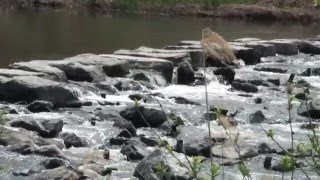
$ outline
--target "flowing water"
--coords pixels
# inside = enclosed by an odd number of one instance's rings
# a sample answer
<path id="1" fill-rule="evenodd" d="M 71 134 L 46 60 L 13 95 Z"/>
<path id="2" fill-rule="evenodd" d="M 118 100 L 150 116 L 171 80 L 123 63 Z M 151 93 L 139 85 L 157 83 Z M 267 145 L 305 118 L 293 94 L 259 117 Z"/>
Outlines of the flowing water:
<path id="1" fill-rule="evenodd" d="M 5 67 L 9 64 L 18 61 L 24 61 L 34 59 L 58 59 L 82 53 L 97 53 L 95 54 L 109 53 L 122 48 L 128 48 L 132 49 L 137 48 L 142 45 L 157 48 L 161 48 L 170 44 L 174 44 L 181 40 L 198 40 L 204 27 L 209 26 L 228 40 L 245 37 L 258 37 L 264 39 L 313 37 L 319 35 L 320 27 L 319 23 L 305 25 L 303 24 L 279 22 L 255 22 L 251 21 L 203 18 L 187 17 L 174 17 L 154 15 L 142 15 L 117 13 L 111 14 L 94 14 L 82 11 L 40 11 L 36 12 L 32 11 L 14 12 L 10 11 L 0 13 L 0 67 Z"/>

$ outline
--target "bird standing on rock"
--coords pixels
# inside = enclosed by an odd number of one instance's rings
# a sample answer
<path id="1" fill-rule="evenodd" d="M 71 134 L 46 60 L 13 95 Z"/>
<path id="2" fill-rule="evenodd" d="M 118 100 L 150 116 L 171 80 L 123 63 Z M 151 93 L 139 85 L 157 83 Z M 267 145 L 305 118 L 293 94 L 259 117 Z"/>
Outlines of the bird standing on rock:
<path id="1" fill-rule="evenodd" d="M 205 58 L 205 59 L 210 58 L 211 58 L 215 61 L 219 61 L 223 64 L 227 66 L 230 65 L 239 64 L 236 62 L 236 58 L 233 51 L 227 43 L 220 35 L 215 32 L 211 31 L 211 29 L 207 27 L 205 28 L 204 28 L 202 32 L 201 47 L 203 51 Z"/>

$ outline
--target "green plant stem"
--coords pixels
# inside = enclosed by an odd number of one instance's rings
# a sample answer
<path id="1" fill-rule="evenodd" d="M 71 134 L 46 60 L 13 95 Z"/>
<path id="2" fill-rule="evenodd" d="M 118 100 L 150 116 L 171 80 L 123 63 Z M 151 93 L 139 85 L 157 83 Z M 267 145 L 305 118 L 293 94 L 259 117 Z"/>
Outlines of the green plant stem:
<path id="1" fill-rule="evenodd" d="M 212 145 L 213 147 L 212 139 L 211 130 L 209 114 L 209 109 L 208 90 L 207 86 L 206 69 L 206 61 L 204 53 L 202 57 L 203 59 L 204 76 L 205 95 L 206 107 L 206 114 L 208 130 L 209 142 L 209 146 L 210 146 L 209 150 L 210 154 L 210 164 L 212 168 L 213 166 L 213 162 Z M 211 172 L 211 179 L 213 180 L 214 178 L 214 176 Z"/>
<path id="2" fill-rule="evenodd" d="M 294 134 L 292 124 L 291 109 L 292 108 L 291 101 L 291 95 L 292 94 L 288 93 L 288 114 L 290 127 L 291 139 L 291 147 L 294 154 Z M 291 172 L 291 180 L 293 180 L 294 174 L 294 167 Z"/>

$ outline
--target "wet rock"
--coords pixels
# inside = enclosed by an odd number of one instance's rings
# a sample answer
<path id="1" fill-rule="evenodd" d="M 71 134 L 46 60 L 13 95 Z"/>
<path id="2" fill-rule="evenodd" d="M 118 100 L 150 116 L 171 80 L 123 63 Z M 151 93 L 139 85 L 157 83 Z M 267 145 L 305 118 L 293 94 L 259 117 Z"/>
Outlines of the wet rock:
<path id="1" fill-rule="evenodd" d="M 319 76 L 320 74 L 320 68 L 308 68 L 303 72 L 300 74 L 303 76 Z"/>
<path id="2" fill-rule="evenodd" d="M 192 83 L 195 79 L 194 77 L 195 73 L 189 62 L 183 62 L 179 64 L 177 68 L 177 83 L 180 84 L 188 84 Z"/>
<path id="3" fill-rule="evenodd" d="M 270 65 L 266 66 L 268 65 L 264 65 L 262 66 L 258 66 L 254 68 L 254 70 L 259 71 L 273 72 L 276 73 L 286 73 L 288 70 L 288 68 L 283 66 Z"/>
<path id="4" fill-rule="evenodd" d="M 244 83 L 233 81 L 231 85 L 234 89 L 246 92 L 258 92 L 258 90 L 257 86 L 254 85 L 249 83 Z"/>
<path id="5" fill-rule="evenodd" d="M 63 82 L 67 81 L 67 78 L 64 72 L 59 69 L 48 65 L 49 61 L 35 60 L 34 61 L 26 62 L 19 62 L 9 65 L 9 67 L 13 69 L 17 69 L 27 71 L 42 73 L 46 74 L 46 78 L 59 81 L 63 81 Z"/>
<path id="6" fill-rule="evenodd" d="M 298 54 L 298 43 L 294 40 L 279 39 L 275 39 L 275 40 L 268 41 L 268 43 L 273 44 L 275 46 L 277 54 L 287 55 L 291 55 Z"/>
<path id="7" fill-rule="evenodd" d="M 148 74 L 141 72 L 139 73 L 137 73 L 133 75 L 133 79 L 137 81 L 142 81 L 151 82 L 152 81 L 151 78 Z"/>
<path id="8" fill-rule="evenodd" d="M 36 148 L 34 145 L 27 143 L 24 143 L 20 144 L 15 144 L 9 147 L 7 150 L 18 153 L 24 155 L 26 155 L 31 154 L 35 152 Z"/>
<path id="9" fill-rule="evenodd" d="M 124 130 L 117 136 L 124 137 L 133 137 L 137 136 L 136 129 L 132 122 L 124 120 L 125 119 L 119 118 L 113 118 L 109 120 L 114 121 L 114 125 L 113 126 Z"/>
<path id="10" fill-rule="evenodd" d="M 3 77 L 11 78 L 15 76 L 32 76 L 45 77 L 46 75 L 45 73 L 37 72 L 27 71 L 16 69 L 6 69 L 0 68 L 0 76 L 5 76 Z"/>
<path id="11" fill-rule="evenodd" d="M 22 116 L 20 117 L 19 117 L 15 120 L 11 121 L 10 125 L 13 127 L 18 127 L 23 128 L 30 131 L 34 131 L 38 133 L 39 133 L 40 136 L 48 138 L 49 137 L 56 137 L 62 130 L 63 124 L 63 120 L 62 120 L 59 118 L 45 119 L 29 116 Z"/>
<path id="12" fill-rule="evenodd" d="M 260 123 L 264 122 L 265 118 L 266 119 L 264 115 L 261 110 L 259 110 L 254 113 L 250 115 L 249 116 L 249 122 L 252 123 Z"/>
<path id="13" fill-rule="evenodd" d="M 201 105 L 201 104 L 191 101 L 183 97 L 169 97 L 175 100 L 175 103 L 180 104 L 184 104 L 197 105 Z"/>
<path id="14" fill-rule="evenodd" d="M 71 180 L 76 179 L 80 179 L 80 175 L 74 171 L 69 169 L 68 168 L 64 166 L 61 166 L 53 169 L 45 170 L 38 175 L 37 175 L 36 179 L 39 180 L 56 179 L 69 179 Z"/>
<path id="15" fill-rule="evenodd" d="M 262 98 L 257 97 L 259 98 L 254 99 L 255 104 L 261 104 L 262 102 Z"/>
<path id="16" fill-rule="evenodd" d="M 304 42 L 300 42 L 299 47 L 299 52 L 305 53 L 308 54 L 320 54 L 320 44 L 319 42 L 303 41 Z"/>
<path id="17" fill-rule="evenodd" d="M 109 64 L 104 64 L 102 67 L 103 70 L 107 76 L 112 77 L 122 77 L 126 76 L 129 72 L 129 63 L 126 61 L 120 61 L 116 60 L 118 61 L 111 61 L 107 63 Z"/>
<path id="18" fill-rule="evenodd" d="M 135 136 L 133 135 L 126 129 L 122 130 L 117 136 L 117 137 L 121 137 L 130 138 Z"/>
<path id="19" fill-rule="evenodd" d="M 147 148 L 148 146 L 140 141 L 136 140 L 131 140 L 126 146 L 122 147 L 121 151 L 120 151 L 122 154 L 127 156 L 127 158 L 129 161 L 140 160 L 149 155 L 150 153 Z"/>
<path id="20" fill-rule="evenodd" d="M 60 138 L 63 139 L 64 143 L 67 149 L 68 148 L 69 148 L 73 146 L 74 147 L 87 147 L 88 145 L 88 143 L 82 138 L 78 136 L 74 133 L 65 132 L 60 134 Z"/>
<path id="21" fill-rule="evenodd" d="M 120 145 L 129 144 L 127 143 L 131 140 L 125 137 L 114 137 L 116 138 L 112 138 L 109 140 L 109 144 L 112 145 Z"/>
<path id="22" fill-rule="evenodd" d="M 260 63 L 261 59 L 261 53 L 260 53 L 256 50 L 254 48 L 250 48 L 241 46 L 236 46 L 232 45 L 231 47 L 234 49 L 236 57 L 239 59 L 242 59 L 245 63 L 247 65 L 253 65 L 259 63 Z"/>
<path id="23" fill-rule="evenodd" d="M 256 51 L 261 52 L 261 56 L 263 57 L 274 56 L 276 55 L 276 47 L 274 45 L 266 43 L 256 42 L 248 42 L 250 43 L 246 43 L 245 46 L 250 48 L 254 48 Z"/>
<path id="24" fill-rule="evenodd" d="M 35 100 L 42 100 L 50 102 L 55 106 L 61 107 L 68 106 L 75 103 L 79 102 L 79 99 L 69 90 L 63 87 L 63 84 L 58 83 L 53 81 L 41 78 L 34 76 L 20 76 L 22 77 L 4 78 L 0 79 L 0 97 L 2 100 L 12 102 L 25 101 L 30 103 Z M 28 94 L 28 96 L 25 95 Z"/>
<path id="25" fill-rule="evenodd" d="M 214 75 L 219 76 L 223 77 L 222 78 L 222 81 L 224 82 L 228 82 L 226 83 L 229 84 L 233 82 L 235 75 L 235 71 L 231 68 L 218 68 L 214 70 L 213 71 Z"/>
<path id="26" fill-rule="evenodd" d="M 276 79 L 267 79 L 268 82 L 270 82 L 276 86 L 280 86 L 280 79 L 278 78 L 274 78 Z"/>
<path id="27" fill-rule="evenodd" d="M 27 109 L 31 112 L 35 113 L 44 112 L 51 112 L 51 111 L 54 107 L 52 103 L 51 102 L 43 101 L 39 101 L 37 100 L 27 105 Z"/>
<path id="28" fill-rule="evenodd" d="M 48 145 L 46 146 L 42 146 L 36 149 L 35 153 L 41 155 L 49 157 L 53 157 L 66 158 L 63 152 L 55 145 Z"/>
<path id="29" fill-rule="evenodd" d="M 120 115 L 125 119 L 132 122 L 133 124 L 136 128 L 143 127 L 153 127 L 157 127 L 159 126 L 167 120 L 166 114 L 162 111 L 157 109 L 152 108 L 148 108 L 141 106 L 137 107 L 133 106 L 129 106 L 124 110 L 120 112 Z"/>
<path id="30" fill-rule="evenodd" d="M 303 124 L 299 127 L 302 129 L 304 129 L 311 130 L 319 127 L 319 125 L 317 124 L 309 123 L 305 123 L 307 124 Z"/>
<path id="31" fill-rule="evenodd" d="M 185 126 L 180 128 L 180 133 L 177 138 L 182 141 L 183 141 L 184 153 L 189 156 L 202 156 L 209 157 L 210 155 L 210 143 L 207 130 L 204 129 L 191 126 Z M 214 144 L 213 142 L 212 140 L 212 144 Z"/>
<path id="32" fill-rule="evenodd" d="M 96 84 L 95 84 L 98 88 L 102 89 L 105 94 L 117 94 L 118 92 L 117 88 L 112 84 L 110 84 L 112 83 L 107 81 L 103 81 L 98 83 Z"/>
<path id="33" fill-rule="evenodd" d="M 222 145 L 215 145 L 212 149 L 213 155 L 216 157 L 224 157 L 230 159 L 247 158 L 252 158 L 258 156 L 258 154 L 256 150 L 250 147 L 240 147 L 241 151 L 240 152 L 240 158 L 234 147 L 233 143 L 232 143 L 228 141 L 223 145 L 223 155 L 222 152 Z"/>
<path id="34" fill-rule="evenodd" d="M 53 169 L 57 168 L 61 166 L 65 166 L 66 164 L 66 163 L 63 159 L 55 158 L 49 158 L 51 159 L 47 159 L 41 162 L 41 165 L 46 169 Z"/>
<path id="35" fill-rule="evenodd" d="M 95 81 L 96 82 L 102 80 L 105 76 L 105 75 L 100 67 L 94 66 L 88 66 L 77 63 L 65 63 L 62 61 L 61 63 L 57 63 L 53 64 L 52 62 L 51 66 L 53 66 L 63 71 L 66 75 L 68 80 L 79 81 L 84 81 L 91 82 Z"/>
<path id="36" fill-rule="evenodd" d="M 261 143 L 258 147 L 258 153 L 261 154 L 273 153 L 277 153 L 277 150 L 275 149 L 271 149 L 270 146 L 266 143 Z"/>
<path id="37" fill-rule="evenodd" d="M 136 100 L 141 101 L 141 100 L 145 102 L 150 102 L 151 101 L 151 97 L 149 95 L 145 94 L 134 93 L 134 94 L 129 95 L 129 98 L 134 101 Z"/>
<path id="38" fill-rule="evenodd" d="M 228 66 L 224 61 L 219 59 L 215 59 L 211 57 L 207 57 L 209 58 L 206 58 L 206 66 L 213 67 L 228 67 Z M 203 68 L 203 65 L 202 66 Z"/>
<path id="39" fill-rule="evenodd" d="M 154 137 L 147 137 L 141 136 L 140 138 L 141 142 L 145 143 L 148 146 L 163 146 L 168 145 L 168 142 L 166 140 L 162 140 L 162 143 L 158 138 Z"/>
<path id="40" fill-rule="evenodd" d="M 163 59 L 154 58 L 140 57 L 129 56 L 125 55 L 109 54 L 104 54 L 99 56 L 102 56 L 100 57 L 114 58 L 120 60 L 124 60 L 128 62 L 129 64 L 129 68 L 132 69 L 147 69 L 152 70 L 156 72 L 158 72 L 164 76 L 167 82 L 171 82 L 172 78 L 173 70 L 173 63 L 167 60 Z"/>
<path id="41" fill-rule="evenodd" d="M 266 156 L 268 157 L 265 157 L 263 164 L 264 168 L 266 169 L 270 169 L 270 168 L 272 164 L 272 157 Z"/>
<path id="42" fill-rule="evenodd" d="M 280 163 L 280 161 L 276 162 L 275 161 L 274 165 L 271 166 L 271 169 L 275 171 L 282 172 L 288 172 L 292 171 L 292 168 L 287 169 L 283 167 Z"/>
<path id="43" fill-rule="evenodd" d="M 310 114 L 310 117 L 316 119 L 320 119 L 320 99 L 319 97 L 315 97 L 315 98 L 311 100 L 308 104 L 309 108 L 308 106 L 309 111 L 307 110 L 306 103 L 304 102 L 301 103 L 297 111 L 298 115 L 303 116 L 308 118 Z"/>
<path id="44" fill-rule="evenodd" d="M 140 83 L 139 82 L 127 79 L 125 80 L 120 81 L 115 84 L 114 85 L 115 88 L 120 91 L 127 91 L 131 90 L 136 91 L 142 91 L 143 89 Z"/>

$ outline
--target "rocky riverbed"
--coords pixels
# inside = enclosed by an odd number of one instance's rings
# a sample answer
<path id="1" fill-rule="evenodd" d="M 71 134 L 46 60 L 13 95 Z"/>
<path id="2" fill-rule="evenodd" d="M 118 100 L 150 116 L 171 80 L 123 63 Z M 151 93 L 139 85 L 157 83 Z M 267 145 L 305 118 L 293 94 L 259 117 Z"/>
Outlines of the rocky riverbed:
<path id="1" fill-rule="evenodd" d="M 143 47 L 133 50 L 119 50 L 111 54 L 82 54 L 56 61 L 34 60 L 27 62 L 19 62 L 9 65 L 8 69 L 0 69 L 0 99 L 3 112 L 2 119 L 8 119 L 0 132 L 0 160 L 1 170 L 0 179 L 156 179 L 160 179 L 154 171 L 153 167 L 162 161 L 170 164 L 170 176 L 174 179 L 190 179 L 186 168 L 180 165 L 175 157 L 187 164 L 184 154 L 189 157 L 202 155 L 205 159 L 202 163 L 204 173 L 208 171 L 210 150 L 206 119 L 204 72 L 207 78 L 208 95 L 211 113 L 214 117 L 215 106 L 220 106 L 225 114 L 231 116 L 234 131 L 241 133 L 238 141 L 241 152 L 241 157 L 251 170 L 252 179 L 281 179 L 282 173 L 277 163 L 283 151 L 269 139 L 263 129 L 274 129 L 275 139 L 285 148 L 291 148 L 290 129 L 288 123 L 287 96 L 284 86 L 291 74 L 296 74 L 295 80 L 298 85 L 294 92 L 300 101 L 295 102 L 292 112 L 295 143 L 307 139 L 308 130 L 304 128 L 308 123 L 307 111 L 302 100 L 310 101 L 310 112 L 315 124 L 320 117 L 319 97 L 320 79 L 320 37 L 305 39 L 288 39 L 264 40 L 253 38 L 237 39 L 230 43 L 237 57 L 241 62 L 239 67 L 227 67 L 210 59 L 206 60 L 207 68 L 205 73 L 202 67 L 203 59 L 199 41 L 182 41 L 177 44 L 158 49 Z M 239 158 L 223 129 L 210 115 L 213 140 L 213 154 L 216 163 L 224 164 L 224 179 L 242 179 L 235 163 Z M 173 154 L 166 153 L 165 143 L 175 147 L 178 141 L 183 142 L 184 148 L 174 148 Z M 270 167 L 264 168 L 265 158 L 272 158 Z M 295 179 L 304 179 L 304 175 L 297 169 Z M 305 163 L 307 173 L 318 179 Z M 303 89 L 307 87 L 310 91 L 306 98 Z M 222 155 L 222 143 L 225 150 Z M 284 173 L 289 177 L 290 173 Z"/>

